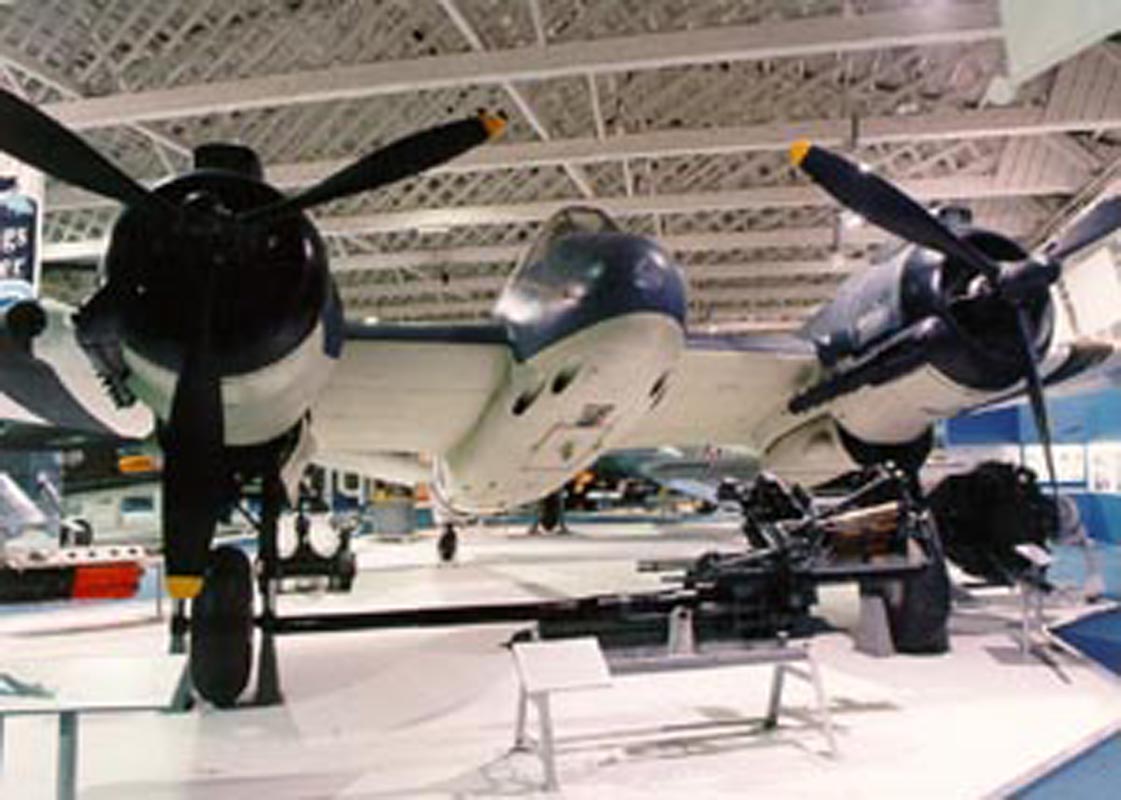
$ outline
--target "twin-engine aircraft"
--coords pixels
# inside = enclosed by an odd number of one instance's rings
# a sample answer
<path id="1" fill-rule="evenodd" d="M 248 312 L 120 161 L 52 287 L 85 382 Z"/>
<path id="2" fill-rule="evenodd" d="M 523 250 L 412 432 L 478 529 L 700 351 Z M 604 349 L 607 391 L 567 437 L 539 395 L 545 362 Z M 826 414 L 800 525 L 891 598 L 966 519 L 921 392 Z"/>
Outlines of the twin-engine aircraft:
<path id="1" fill-rule="evenodd" d="M 550 219 L 500 295 L 488 324 L 452 326 L 345 324 L 320 235 L 304 212 L 314 205 L 378 187 L 449 160 L 501 132 L 501 119 L 481 115 L 412 135 L 375 152 L 311 188 L 287 198 L 263 181 L 257 158 L 247 148 L 218 144 L 198 148 L 195 169 L 149 191 L 53 119 L 10 93 L 0 93 L 0 149 L 58 179 L 120 201 L 125 207 L 112 232 L 100 290 L 77 312 L 75 334 L 112 400 L 126 410 L 140 404 L 153 411 L 165 457 L 163 525 L 169 592 L 180 600 L 198 595 L 206 574 L 248 574 L 210 553 L 214 524 L 250 481 L 263 481 L 262 555 L 275 552 L 275 523 L 285 485 L 292 487 L 318 442 L 319 460 L 360 467 L 373 476 L 429 480 L 440 503 L 455 513 L 499 512 L 549 494 L 608 449 L 735 442 L 753 450 L 764 468 L 778 472 L 891 460 L 915 468 L 926 458 L 935 421 L 1027 389 L 1045 442 L 1047 430 L 1042 384 L 1071 378 L 1114 354 L 1108 345 L 1053 346 L 1052 288 L 1064 259 L 1121 227 L 1119 201 L 1100 204 L 1053 249 L 1034 256 L 1004 235 L 975 227 L 962 215 L 935 216 L 895 187 L 837 155 L 803 142 L 792 149 L 794 163 L 845 206 L 911 244 L 854 275 L 802 330 L 791 335 L 699 336 L 686 331 L 687 290 L 681 268 L 655 241 L 624 232 L 601 210 L 573 206 Z M 7 336 L 39 363 L 66 358 L 78 348 L 58 336 L 40 349 L 37 332 L 5 321 Z"/>

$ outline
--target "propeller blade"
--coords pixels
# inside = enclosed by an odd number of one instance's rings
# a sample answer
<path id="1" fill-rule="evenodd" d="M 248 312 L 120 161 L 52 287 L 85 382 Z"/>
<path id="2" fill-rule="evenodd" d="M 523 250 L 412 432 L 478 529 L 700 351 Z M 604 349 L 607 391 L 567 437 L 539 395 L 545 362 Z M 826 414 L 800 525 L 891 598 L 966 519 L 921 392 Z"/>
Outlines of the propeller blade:
<path id="1" fill-rule="evenodd" d="M 498 116 L 478 115 L 467 119 L 441 125 L 409 135 L 371 153 L 296 195 L 246 213 L 241 219 L 248 222 L 258 222 L 297 212 L 322 203 L 370 190 L 422 172 L 434 166 L 444 163 L 501 134 L 506 122 Z"/>
<path id="2" fill-rule="evenodd" d="M 1066 259 L 1069 255 L 1095 243 L 1121 228 L 1121 196 L 1115 196 L 1100 203 L 1075 223 L 1070 230 L 1046 251 L 1049 257 L 1060 262 Z"/>
<path id="3" fill-rule="evenodd" d="M 791 161 L 841 204 L 875 225 L 907 241 L 939 252 L 968 264 L 994 283 L 999 278 L 1000 268 L 989 257 L 959 237 L 927 209 L 896 186 L 835 153 L 801 140 L 790 148 Z"/>
<path id="4" fill-rule="evenodd" d="M 169 213 L 173 207 L 127 175 L 82 139 L 52 117 L 8 91 L 0 89 L 0 150 L 41 171 L 67 183 L 119 201 L 130 207 L 145 208 L 158 213 Z"/>
<path id="5" fill-rule="evenodd" d="M 199 592 L 208 562 L 211 542 L 225 496 L 228 478 L 223 455 L 224 425 L 219 372 L 211 347 L 211 305 L 213 301 L 214 279 L 212 273 L 207 277 L 198 337 L 188 348 L 172 402 L 171 411 L 161 442 L 164 452 L 162 527 L 168 592 L 175 599 L 189 599 Z"/>
<path id="6" fill-rule="evenodd" d="M 1027 380 L 1029 398 L 1035 426 L 1043 448 L 1050 486 L 1054 497 L 1058 499 L 1058 484 L 1053 455 L 1051 431 L 1042 381 L 1031 339 L 1031 329 L 1026 308 L 1021 307 L 1017 308 L 1017 322 L 1025 363 L 1025 376 Z"/>

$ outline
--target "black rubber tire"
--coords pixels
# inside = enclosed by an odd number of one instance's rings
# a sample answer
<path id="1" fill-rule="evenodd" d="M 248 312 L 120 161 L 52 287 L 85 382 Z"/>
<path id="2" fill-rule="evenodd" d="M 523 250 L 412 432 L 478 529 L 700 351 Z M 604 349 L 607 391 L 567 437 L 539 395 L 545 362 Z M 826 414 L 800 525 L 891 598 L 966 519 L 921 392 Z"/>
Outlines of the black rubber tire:
<path id="1" fill-rule="evenodd" d="M 555 530 L 561 525 L 563 517 L 563 504 L 564 500 L 562 492 L 556 492 L 547 496 L 540 501 L 539 520 L 541 528 L 549 533 Z"/>
<path id="2" fill-rule="evenodd" d="M 338 561 L 338 568 L 336 574 L 332 576 L 333 586 L 333 590 L 340 592 L 350 592 L 357 572 L 357 560 L 355 554 L 349 551 L 337 557 Z"/>
<path id="3" fill-rule="evenodd" d="M 885 593 L 889 622 L 894 647 L 897 652 L 911 654 L 937 654 L 949 651 L 948 621 L 951 608 L 951 588 L 945 558 L 936 533 L 932 533 L 925 549 L 929 564 L 919 573 L 901 581 L 896 590 Z"/>
<path id="4" fill-rule="evenodd" d="M 74 545 L 79 546 L 89 546 L 93 544 L 94 540 L 94 534 L 92 526 L 88 521 L 82 518 L 72 520 L 75 528 L 74 541 Z"/>
<path id="5" fill-rule="evenodd" d="M 444 563 L 451 563 L 455 558 L 458 547 L 458 535 L 455 527 L 449 524 L 444 526 L 444 529 L 437 542 L 437 549 L 440 560 Z"/>
<path id="6" fill-rule="evenodd" d="M 233 707 L 248 684 L 252 666 L 253 644 L 253 579 L 250 559 L 240 548 L 227 545 L 216 548 L 212 553 L 202 592 L 192 601 L 190 624 L 190 666 L 193 685 L 199 695 L 220 709 Z"/>

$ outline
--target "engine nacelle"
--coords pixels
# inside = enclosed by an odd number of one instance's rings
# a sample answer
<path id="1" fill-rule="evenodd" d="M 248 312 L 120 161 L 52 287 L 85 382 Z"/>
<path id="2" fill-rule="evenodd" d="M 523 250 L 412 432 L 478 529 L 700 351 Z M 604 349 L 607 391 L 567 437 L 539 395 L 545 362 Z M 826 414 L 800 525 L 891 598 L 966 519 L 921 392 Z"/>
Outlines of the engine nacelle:
<path id="1" fill-rule="evenodd" d="M 1025 359 L 1018 328 L 1017 306 L 1000 296 L 972 268 L 929 250 L 908 246 L 886 261 L 873 265 L 844 283 L 835 299 L 808 323 L 804 333 L 814 341 L 824 370 L 823 378 L 794 397 L 788 408 L 796 415 L 823 410 L 853 441 L 880 447 L 909 445 L 924 438 L 934 423 L 1011 391 L 1024 379 Z M 1030 338 L 1037 360 L 1049 349 L 1053 325 L 1053 309 L 1048 287 L 1043 284 L 1018 299 L 1019 307 L 1026 309 Z M 1019 264 L 1028 256 L 1017 243 L 994 232 L 959 226 L 960 235 L 1000 264 Z"/>
<path id="2" fill-rule="evenodd" d="M 210 345 L 220 375 L 225 444 L 236 448 L 261 444 L 289 432 L 301 421 L 325 384 L 342 348 L 342 309 L 327 267 L 326 249 L 316 229 L 303 214 L 292 214 L 269 222 L 267 228 L 245 236 L 241 227 L 206 224 L 213 218 L 227 217 L 277 201 L 280 192 L 262 182 L 252 154 L 234 146 L 201 147 L 197 155 L 200 169 L 159 186 L 155 192 L 184 211 L 189 230 L 182 234 L 164 224 L 157 236 L 141 210 L 129 209 L 118 219 L 103 266 L 108 288 L 86 305 L 79 318 L 79 338 L 117 402 L 125 404 L 138 397 L 166 423 L 189 344 L 197 339 L 203 303 L 210 303 Z"/>

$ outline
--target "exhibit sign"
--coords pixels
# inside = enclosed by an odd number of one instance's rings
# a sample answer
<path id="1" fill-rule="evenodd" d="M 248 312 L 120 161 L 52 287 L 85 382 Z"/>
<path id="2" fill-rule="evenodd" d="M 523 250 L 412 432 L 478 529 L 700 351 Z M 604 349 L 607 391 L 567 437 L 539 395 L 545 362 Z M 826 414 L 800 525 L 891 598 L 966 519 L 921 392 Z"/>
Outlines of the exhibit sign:
<path id="1" fill-rule="evenodd" d="M 1116 494 L 1121 493 L 1121 442 L 1095 442 L 1087 445 L 1087 450 L 1089 466 L 1088 489 L 1093 492 L 1100 493 Z"/>
<path id="2" fill-rule="evenodd" d="M 42 173 L 6 156 L 0 155 L 0 310 L 18 301 L 36 297 L 40 271 L 40 251 L 44 182 Z"/>
<path id="3" fill-rule="evenodd" d="M 1087 480 L 1087 470 L 1086 465 L 1087 457 L 1085 444 L 1054 444 L 1052 450 L 1057 482 L 1064 484 L 1084 484 Z M 1042 446 L 1038 444 L 1023 445 L 1021 464 L 1032 470 L 1040 481 L 1047 481 L 1048 470 Z"/>

